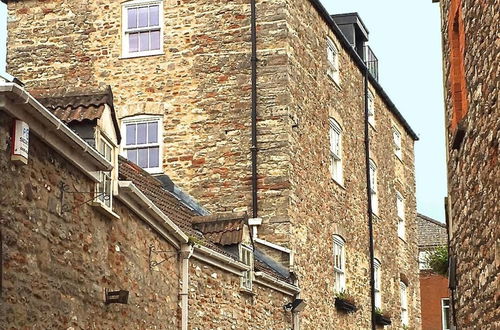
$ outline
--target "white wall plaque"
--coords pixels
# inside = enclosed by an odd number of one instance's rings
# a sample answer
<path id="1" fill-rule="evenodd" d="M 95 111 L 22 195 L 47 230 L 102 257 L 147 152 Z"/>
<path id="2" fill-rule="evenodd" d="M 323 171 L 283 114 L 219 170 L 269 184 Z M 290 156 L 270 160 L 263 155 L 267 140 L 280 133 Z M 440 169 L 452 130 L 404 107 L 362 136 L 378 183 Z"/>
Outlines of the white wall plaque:
<path id="1" fill-rule="evenodd" d="M 24 122 L 19 120 L 14 121 L 13 129 L 12 144 L 11 161 L 18 162 L 23 164 L 27 164 L 28 160 L 29 140 L 29 126 Z"/>

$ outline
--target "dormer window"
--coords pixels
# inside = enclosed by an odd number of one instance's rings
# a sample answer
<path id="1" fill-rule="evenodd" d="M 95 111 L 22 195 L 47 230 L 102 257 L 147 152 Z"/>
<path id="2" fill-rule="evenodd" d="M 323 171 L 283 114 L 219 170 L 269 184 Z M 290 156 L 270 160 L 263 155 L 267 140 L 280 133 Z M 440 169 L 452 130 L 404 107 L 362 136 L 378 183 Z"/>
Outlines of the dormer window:
<path id="1" fill-rule="evenodd" d="M 241 281 L 241 285 L 242 289 L 249 291 L 253 290 L 253 277 L 254 261 L 253 250 L 250 248 L 244 245 L 240 245 L 240 261 L 249 267 L 249 270 L 244 272 Z"/>
<path id="2" fill-rule="evenodd" d="M 327 73 L 330 78 L 337 84 L 341 83 L 340 82 L 339 61 L 339 53 L 338 49 L 334 43 L 330 38 L 327 38 L 327 60 L 328 64 Z"/>
<path id="3" fill-rule="evenodd" d="M 122 27 L 123 57 L 130 57 L 155 55 L 163 53 L 163 18 L 162 11 L 163 5 L 162 1 L 146 0 L 136 0 L 124 3 L 122 10 Z"/>
<path id="4" fill-rule="evenodd" d="M 96 187 L 96 202 L 101 203 L 102 205 L 112 211 L 113 185 L 113 179 L 112 172 L 108 171 L 100 171 L 100 181 Z M 114 148 L 110 140 L 101 133 L 98 138 L 98 150 L 105 159 L 114 165 Z"/>
<path id="5" fill-rule="evenodd" d="M 162 153 L 162 120 L 160 116 L 141 115 L 123 119 L 122 124 L 122 135 L 124 138 L 122 143 L 123 155 L 129 160 L 135 163 L 150 173 L 157 173 L 161 172 Z"/>

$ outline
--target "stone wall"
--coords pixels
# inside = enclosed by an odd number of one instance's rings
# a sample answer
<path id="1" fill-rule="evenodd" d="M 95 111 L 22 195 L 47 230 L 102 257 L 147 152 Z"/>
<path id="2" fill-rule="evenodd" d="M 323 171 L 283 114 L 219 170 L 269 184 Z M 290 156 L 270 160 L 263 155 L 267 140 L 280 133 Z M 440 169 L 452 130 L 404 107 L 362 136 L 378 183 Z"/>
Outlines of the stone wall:
<path id="1" fill-rule="evenodd" d="M 302 314 L 304 328 L 352 327 L 367 328 L 370 321 L 368 227 L 364 149 L 363 74 L 308 0 L 260 0 L 257 5 L 258 27 L 258 124 L 259 216 L 265 219 L 258 236 L 293 249 L 303 297 L 309 306 Z M 212 211 L 246 211 L 251 204 L 250 161 L 250 14 L 249 0 L 164 1 L 164 18 L 165 22 L 164 55 L 131 59 L 120 59 L 120 1 L 95 1 L 82 7 L 69 0 L 54 2 L 29 0 L 9 4 L 10 15 L 8 57 L 10 72 L 39 93 L 89 85 L 112 85 L 119 117 L 142 113 L 163 115 L 165 134 L 164 170 L 182 187 Z M 401 126 L 376 92 L 377 124 L 375 129 L 370 128 L 371 152 L 378 166 L 380 205 L 380 214 L 374 225 L 375 246 L 382 265 L 383 309 L 392 314 L 394 325 L 400 326 L 399 282 L 401 275 L 409 280 L 410 326 L 420 328 L 420 313 L 415 216 L 415 193 L 413 141 Z M 347 241 L 347 288 L 355 296 L 360 311 L 347 316 L 334 311 L 332 234 L 341 234 Z M 328 116 L 338 118 L 344 129 L 344 187 L 332 181 L 329 173 Z M 326 35 L 336 41 L 341 53 L 341 85 L 338 89 L 326 74 Z M 396 188 L 406 197 L 407 240 L 398 240 L 395 195 Z M 398 126 L 403 136 L 403 159 L 401 163 L 393 154 L 392 123 Z M 50 10 L 57 14 L 61 39 L 52 39 Z M 46 42 L 59 50 L 35 57 Z M 86 54 L 87 62 L 76 60 L 73 52 Z M 80 78 L 90 66 L 95 74 L 87 79 Z M 72 15 L 85 18 L 75 29 Z M 87 32 L 85 37 L 75 37 L 83 30 Z"/>
<path id="2" fill-rule="evenodd" d="M 253 292 L 249 293 L 240 289 L 240 277 L 228 272 L 193 259 L 190 263 L 190 295 L 189 299 L 190 317 L 190 326 L 193 330 L 216 329 L 292 329 L 291 312 L 285 312 L 283 306 L 291 301 L 291 297 L 274 290 L 255 283 L 253 287 Z"/>
<path id="3" fill-rule="evenodd" d="M 175 251 L 174 247 L 158 237 L 146 224 L 115 199 L 114 208 L 120 219 L 110 219 L 88 204 L 80 205 L 89 199 L 90 194 L 66 194 L 65 202 L 73 208 L 70 212 L 61 214 L 58 186 L 62 180 L 69 185 L 71 191 L 94 191 L 94 185 L 78 170 L 32 134 L 30 138 L 29 163 L 24 166 L 16 166 L 10 162 L 10 148 L 7 142 L 10 135 L 11 119 L 0 111 L 0 219 L 2 238 L 2 289 L 0 301 L 0 328 L 61 329 L 97 329 L 128 328 L 132 323 L 136 329 L 153 329 L 176 328 L 179 323 L 180 313 L 178 294 L 179 290 L 179 263 L 176 255 L 150 272 L 148 262 L 149 244 L 153 245 L 157 250 Z M 115 290 L 130 290 L 128 305 L 104 304 L 104 289 Z"/>
<path id="4" fill-rule="evenodd" d="M 296 262 L 302 289 L 302 297 L 308 301 L 310 309 L 301 315 L 306 328 L 327 327 L 345 328 L 349 327 L 370 328 L 370 304 L 368 230 L 364 136 L 364 75 L 308 0 L 289 0 L 289 6 L 290 56 L 291 113 L 300 125 L 291 132 L 291 197 L 292 245 L 296 253 Z M 374 221 L 374 240 L 376 256 L 382 263 L 382 309 L 391 314 L 394 326 L 400 327 L 400 302 L 399 283 L 401 274 L 409 280 L 410 324 L 412 328 L 420 328 L 420 310 L 415 216 L 416 218 L 413 140 L 404 130 L 374 88 L 369 86 L 375 96 L 376 110 L 376 128 L 370 126 L 371 158 L 376 162 L 378 171 L 379 214 Z M 353 315 L 345 316 L 332 308 L 334 301 L 334 287 L 332 249 L 334 234 L 340 235 L 345 239 L 347 251 L 347 289 L 355 298 L 360 310 Z M 330 163 L 329 146 L 329 117 L 339 122 L 343 130 L 343 159 L 344 181 L 342 186 L 332 179 L 329 170 Z M 326 73 L 328 65 L 326 61 L 326 36 L 333 40 L 340 52 L 340 85 L 336 84 Z M 395 189 L 404 195 L 406 203 L 407 236 L 405 241 L 398 239 Z M 403 137 L 403 156 L 401 161 L 394 155 L 392 129 L 393 124 L 397 126 Z"/>
<path id="5" fill-rule="evenodd" d="M 500 121 L 498 101 L 499 91 L 498 84 L 500 47 L 498 41 L 498 26 L 500 5 L 498 1 L 485 2 L 473 0 L 452 1 L 442 0 L 441 5 L 444 69 L 444 78 L 446 113 L 448 157 L 448 199 L 449 230 L 451 254 L 456 259 L 456 274 L 455 309 L 458 328 L 470 328 L 493 329 L 499 326 L 498 320 L 500 316 L 498 288 L 500 284 L 500 251 L 498 221 L 500 213 L 499 200 L 500 171 L 498 166 Z M 459 30 L 466 43 L 462 51 L 466 88 L 464 95 L 469 103 L 461 123 L 465 129 L 465 137 L 458 149 L 451 149 L 456 130 L 453 126 L 453 106 L 451 88 L 450 28 L 455 9 L 460 9 L 459 17 L 463 28 Z M 457 68 L 454 72 L 461 72 L 461 68 Z"/>

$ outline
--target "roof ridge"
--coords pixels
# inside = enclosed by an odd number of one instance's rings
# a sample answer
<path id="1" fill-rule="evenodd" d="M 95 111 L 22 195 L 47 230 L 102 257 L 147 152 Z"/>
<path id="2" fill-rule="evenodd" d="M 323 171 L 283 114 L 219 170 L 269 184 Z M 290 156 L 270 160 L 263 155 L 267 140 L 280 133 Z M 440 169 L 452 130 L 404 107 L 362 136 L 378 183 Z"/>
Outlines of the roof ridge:
<path id="1" fill-rule="evenodd" d="M 417 212 L 417 217 L 419 217 L 423 220 L 425 220 L 440 226 L 444 228 L 447 228 L 446 224 L 435 219 L 429 217 Z"/>

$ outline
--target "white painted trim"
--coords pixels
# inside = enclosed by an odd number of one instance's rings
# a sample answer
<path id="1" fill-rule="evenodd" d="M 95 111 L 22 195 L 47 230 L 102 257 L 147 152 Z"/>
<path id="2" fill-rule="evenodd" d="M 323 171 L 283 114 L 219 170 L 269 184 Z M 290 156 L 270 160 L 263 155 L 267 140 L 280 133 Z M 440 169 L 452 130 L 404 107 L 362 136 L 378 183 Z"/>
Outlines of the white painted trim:
<path id="1" fill-rule="evenodd" d="M 284 247 L 267 241 L 262 239 L 256 238 L 253 240 L 258 243 L 274 249 L 290 254 L 292 251 L 289 249 Z"/>
<path id="2" fill-rule="evenodd" d="M 223 254 L 210 249 L 196 243 L 193 256 L 197 259 L 232 273 L 242 277 L 243 275 L 242 271 L 248 271 L 249 267 L 243 263 Z"/>
<path id="3" fill-rule="evenodd" d="M 93 181 L 98 183 L 99 179 L 98 171 L 112 171 L 113 165 L 104 158 L 99 152 L 89 145 L 67 126 L 48 110 L 22 87 L 14 83 L 0 83 L 0 109 L 6 112 L 13 117 L 27 123 L 30 127 L 30 132 L 32 132 L 79 169 Z"/>
<path id="4" fill-rule="evenodd" d="M 296 286 L 283 281 L 279 280 L 275 278 L 270 275 L 263 272 L 255 272 L 255 278 L 254 282 L 273 289 L 281 292 L 286 294 L 290 296 L 294 296 L 300 292 L 300 288 Z"/>
<path id="5" fill-rule="evenodd" d="M 190 238 L 174 223 L 148 198 L 130 181 L 118 181 L 119 189 L 119 193 L 118 198 L 123 201 L 127 202 L 126 194 L 135 197 L 135 201 L 140 205 L 135 206 L 129 202 L 128 204 L 132 209 L 132 210 L 143 217 L 152 227 L 165 236 L 170 241 L 172 240 L 171 235 L 174 235 L 175 241 L 171 244 L 176 244 L 177 248 L 180 245 L 176 242 L 184 243 L 188 243 Z M 146 210 L 155 217 L 157 221 L 166 225 L 166 228 L 171 234 L 165 234 L 165 231 L 144 215 L 144 210 Z"/>
<path id="6" fill-rule="evenodd" d="M 181 247 L 181 272 L 182 280 L 180 293 L 181 299 L 181 330 L 188 330 L 189 318 L 189 260 L 192 255 L 194 251 L 194 247 L 188 244 L 183 244 Z"/>

